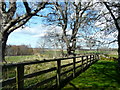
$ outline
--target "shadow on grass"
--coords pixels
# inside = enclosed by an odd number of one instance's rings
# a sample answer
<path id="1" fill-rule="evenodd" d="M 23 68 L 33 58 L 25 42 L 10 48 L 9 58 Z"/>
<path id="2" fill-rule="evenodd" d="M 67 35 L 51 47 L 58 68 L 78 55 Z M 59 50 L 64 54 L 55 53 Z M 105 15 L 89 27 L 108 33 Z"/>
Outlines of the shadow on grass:
<path id="1" fill-rule="evenodd" d="M 73 83 L 71 84 L 73 85 L 69 84 L 65 87 L 64 86 L 63 90 L 69 90 L 67 89 L 74 90 L 120 90 L 120 73 L 117 68 L 117 63 L 113 61 L 102 61 L 102 60 L 97 62 L 93 65 L 86 71 L 70 82 L 71 83 Z"/>

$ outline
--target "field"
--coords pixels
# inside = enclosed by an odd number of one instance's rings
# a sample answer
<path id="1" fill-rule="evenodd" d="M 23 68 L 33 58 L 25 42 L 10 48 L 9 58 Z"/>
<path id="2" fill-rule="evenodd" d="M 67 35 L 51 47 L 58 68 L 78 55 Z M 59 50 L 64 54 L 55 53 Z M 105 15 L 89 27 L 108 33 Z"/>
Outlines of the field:
<path id="1" fill-rule="evenodd" d="M 62 57 L 61 54 L 61 52 L 59 51 L 50 50 L 48 51 L 43 52 L 45 53 L 39 54 L 38 53 L 34 55 L 20 56 L 7 56 L 5 57 L 8 64 L 9 63 L 16 63 L 29 61 L 40 60 L 46 59 L 57 58 Z M 118 51 L 76 51 L 77 54 L 83 55 L 89 53 L 104 53 L 112 55 L 112 56 L 116 56 L 117 52 Z M 66 53 L 66 51 L 63 52 Z"/>
<path id="2" fill-rule="evenodd" d="M 115 79 L 118 79 L 119 81 L 118 72 L 116 68 L 117 64 L 115 61 L 111 60 L 108 59 L 110 58 L 106 58 L 102 57 L 100 61 L 93 65 L 84 73 L 83 73 L 78 77 L 72 81 L 68 85 L 63 88 L 63 90 L 66 89 L 70 88 L 72 89 L 79 88 L 83 88 L 83 89 L 85 88 L 92 89 L 97 87 L 98 89 L 98 90 L 102 88 L 103 87 L 105 87 L 105 89 L 109 87 L 109 85 L 111 86 L 110 89 L 113 87 L 119 88 L 119 87 L 118 83 L 119 85 L 120 83 L 115 81 L 114 78 L 108 77 L 113 75 L 117 78 Z M 54 56 L 55 51 L 49 51 L 51 52 L 47 52 L 41 56 L 37 55 L 23 56 L 6 56 L 6 61 L 7 59 L 8 63 L 16 63 L 30 61 L 37 60 L 41 60 L 45 58 L 45 59 L 52 58 L 56 58 L 51 56 L 53 55 Z M 56 63 L 50 62 L 52 63 L 41 64 L 29 65 L 25 66 L 25 70 L 24 73 L 27 74 L 33 73 L 39 71 L 49 68 L 57 66 L 56 65 Z M 50 72 L 52 73 L 48 73 L 44 75 L 33 78 L 31 78 L 27 80 L 25 80 L 25 87 L 29 86 L 30 85 L 39 82 L 37 81 L 45 80 L 47 78 L 55 75 L 55 72 Z M 11 70 L 7 70 L 7 75 L 3 77 L 4 79 L 9 78 L 11 78 L 15 76 L 15 70 L 17 69 L 13 68 L 9 69 Z M 68 61 L 63 61 L 62 64 L 63 65 L 71 62 L 71 60 L 66 60 Z M 50 83 L 45 86 L 49 86 L 56 82 L 57 81 L 51 81 Z M 83 51 L 86 53 L 96 53 L 93 51 L 88 51 L 90 52 Z M 110 55 L 110 56 L 118 58 L 117 57 L 117 55 L 113 54 L 114 55 Z M 69 67 L 62 70 L 63 71 L 64 71 L 72 67 Z M 12 85 L 13 88 L 15 88 L 15 85 Z M 59 52 L 57 52 L 58 57 L 59 56 Z M 82 51 L 79 53 L 83 54 Z M 100 75 L 100 72 L 104 72 L 102 73 Z M 112 52 L 110 53 L 114 53 L 116 52 Z M 10 87 L 12 86 L 8 86 L 8 88 Z M 42 88 L 45 87 L 44 85 Z M 108 86 L 108 87 L 106 86 L 107 84 Z M 75 87 L 72 86 L 74 85 Z M 107 53 L 108 55 L 108 52 Z M 52 57 L 49 57 L 50 56 Z M 107 74 L 109 75 L 106 75 Z"/>
<path id="3" fill-rule="evenodd" d="M 99 61 L 93 65 L 86 71 L 70 82 L 69 83 L 69 84 L 65 86 L 62 90 L 69 90 L 67 89 L 74 90 L 120 90 L 120 71 L 118 71 L 117 66 L 117 62 L 113 61 L 105 60 L 101 60 Z"/>

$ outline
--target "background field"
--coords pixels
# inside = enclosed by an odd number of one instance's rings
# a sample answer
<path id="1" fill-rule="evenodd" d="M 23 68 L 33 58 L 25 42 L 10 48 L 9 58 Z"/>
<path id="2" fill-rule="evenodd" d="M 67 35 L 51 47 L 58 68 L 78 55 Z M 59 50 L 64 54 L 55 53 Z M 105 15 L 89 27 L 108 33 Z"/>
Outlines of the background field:
<path id="1" fill-rule="evenodd" d="M 62 57 L 61 52 L 62 51 L 48 50 L 43 53 L 37 53 L 33 55 L 29 55 L 17 56 L 6 56 L 5 58 L 8 63 L 14 63 L 23 62 L 30 61 L 39 60 L 46 59 L 57 58 Z M 76 54 L 83 55 L 94 53 L 103 53 L 107 54 L 111 56 L 117 56 L 117 51 L 116 50 L 112 51 L 86 51 L 82 50 L 80 51 L 76 51 Z M 66 54 L 66 51 L 63 52 Z"/>

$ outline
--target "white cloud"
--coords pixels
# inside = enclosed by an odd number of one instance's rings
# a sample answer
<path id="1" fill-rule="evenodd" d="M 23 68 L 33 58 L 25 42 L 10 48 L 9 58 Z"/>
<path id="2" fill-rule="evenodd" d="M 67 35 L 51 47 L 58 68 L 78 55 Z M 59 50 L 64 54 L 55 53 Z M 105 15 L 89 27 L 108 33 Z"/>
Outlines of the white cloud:
<path id="1" fill-rule="evenodd" d="M 30 27 L 20 28 L 15 31 L 16 32 L 24 34 L 32 35 L 33 36 L 37 34 L 45 32 L 44 31 L 44 30 L 42 26 L 43 25 L 39 25 L 35 27 Z"/>
<path id="2" fill-rule="evenodd" d="M 60 34 L 62 34 L 62 28 L 58 26 L 52 25 L 47 26 L 45 25 L 39 24 L 39 25 L 32 27 L 26 27 L 22 29 L 23 28 L 20 28 L 14 31 L 16 32 L 13 33 L 18 33 L 30 35 L 32 37 L 42 37 L 46 35 L 48 31 L 49 32 L 53 32 L 54 31 Z M 70 32 L 71 31 L 67 32 L 70 33 Z"/>

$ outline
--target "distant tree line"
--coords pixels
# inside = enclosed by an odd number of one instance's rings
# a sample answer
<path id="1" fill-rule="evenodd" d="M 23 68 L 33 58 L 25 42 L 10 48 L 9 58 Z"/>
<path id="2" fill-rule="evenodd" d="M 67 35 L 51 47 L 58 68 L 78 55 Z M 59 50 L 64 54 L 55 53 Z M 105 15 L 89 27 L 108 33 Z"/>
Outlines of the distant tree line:
<path id="1" fill-rule="evenodd" d="M 6 51 L 5 55 L 6 53 L 6 56 L 12 56 L 25 55 L 32 55 L 33 53 L 33 48 L 32 48 L 28 45 L 7 45 Z"/>

